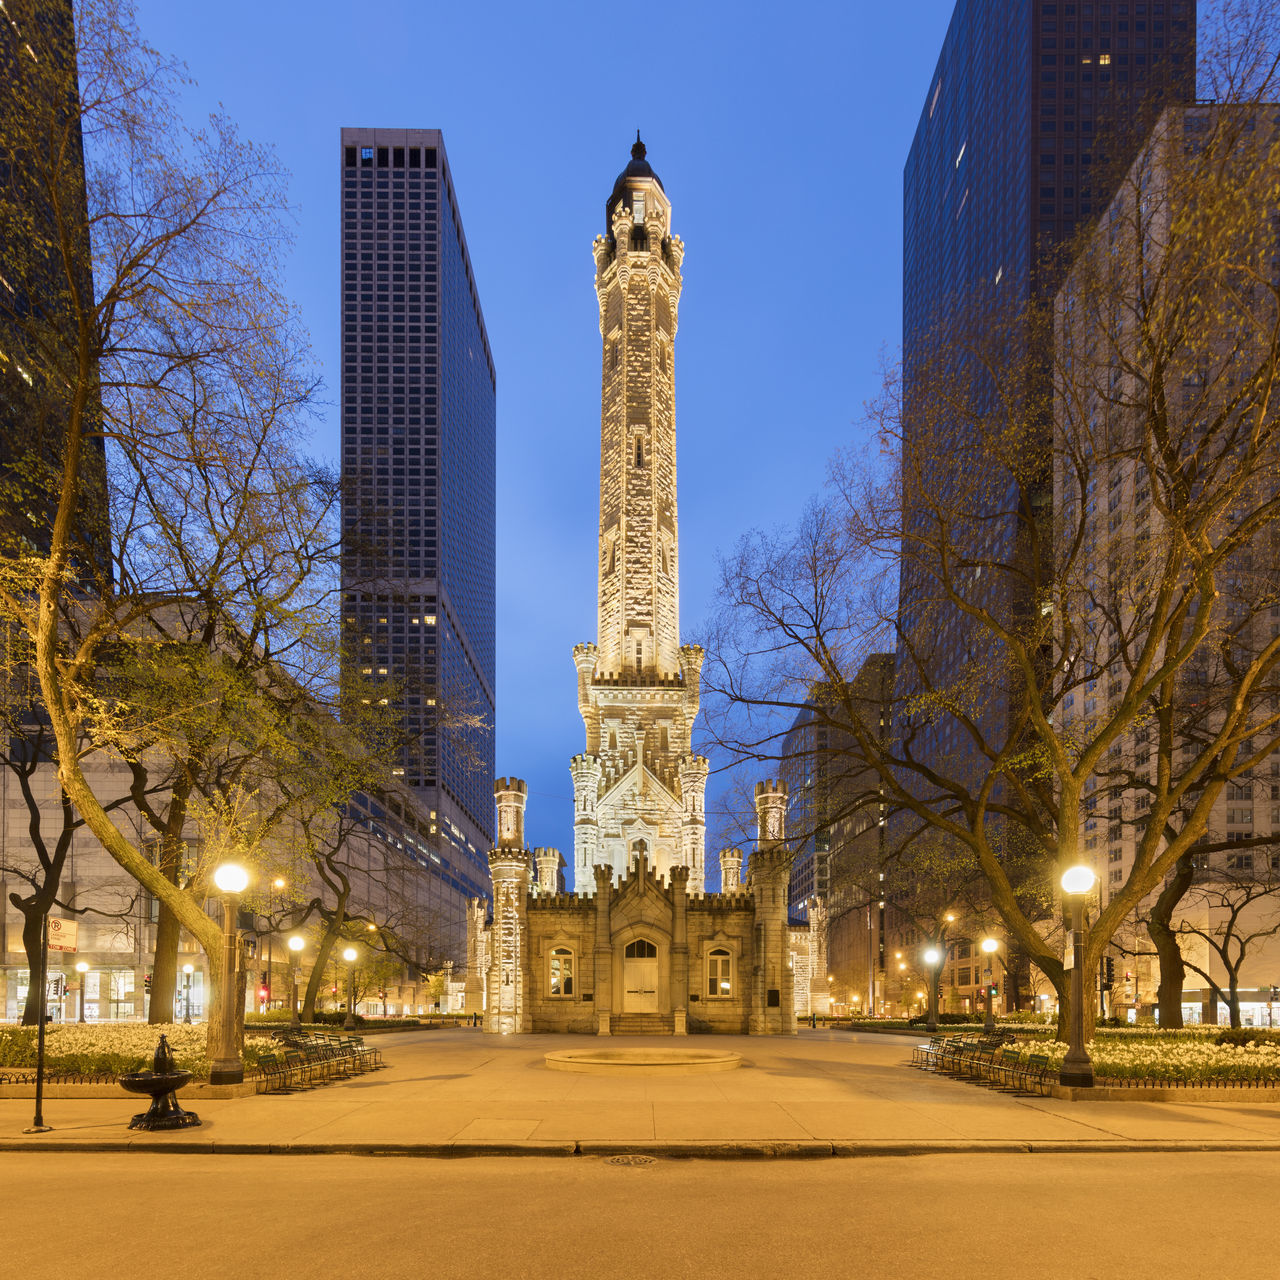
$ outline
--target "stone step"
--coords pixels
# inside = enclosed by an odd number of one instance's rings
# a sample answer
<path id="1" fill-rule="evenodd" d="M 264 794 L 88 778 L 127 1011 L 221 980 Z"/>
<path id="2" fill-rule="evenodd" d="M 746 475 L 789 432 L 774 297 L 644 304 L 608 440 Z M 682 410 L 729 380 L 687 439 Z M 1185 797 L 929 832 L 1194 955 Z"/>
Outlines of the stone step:
<path id="1" fill-rule="evenodd" d="M 664 1034 L 672 1034 L 674 1030 L 674 1019 L 671 1015 L 647 1014 L 618 1014 L 610 1018 L 610 1029 L 613 1034 L 653 1035 Z"/>

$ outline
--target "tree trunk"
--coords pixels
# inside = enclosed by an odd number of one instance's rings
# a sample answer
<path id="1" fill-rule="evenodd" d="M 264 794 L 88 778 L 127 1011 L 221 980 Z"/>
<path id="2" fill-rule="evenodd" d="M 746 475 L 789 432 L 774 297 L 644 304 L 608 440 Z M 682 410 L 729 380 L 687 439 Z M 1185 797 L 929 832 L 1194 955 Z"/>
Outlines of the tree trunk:
<path id="1" fill-rule="evenodd" d="M 1191 885 L 1194 877 L 1194 866 L 1191 854 L 1180 857 L 1144 923 L 1156 950 L 1159 963 L 1159 981 L 1157 994 L 1159 1027 L 1171 1030 L 1183 1028 L 1182 1003 L 1185 969 L 1177 936 L 1171 927 L 1173 912 Z"/>
<path id="2" fill-rule="evenodd" d="M 326 928 L 318 946 L 317 953 L 308 981 L 300 1020 L 306 1023 L 315 1021 L 316 1004 L 330 955 L 340 935 L 345 919 L 345 903 L 346 899 L 344 895 L 326 923 Z"/>
<path id="3" fill-rule="evenodd" d="M 44 913 L 36 905 L 34 898 L 29 906 L 20 908 L 24 914 L 22 934 L 24 950 L 27 956 L 29 978 L 27 994 L 22 1015 L 22 1026 L 37 1026 L 39 1021 L 40 999 L 41 938 Z"/>
<path id="4" fill-rule="evenodd" d="M 1229 973 L 1227 994 L 1230 1020 L 1230 1027 L 1235 1028 L 1240 1028 L 1242 1024 L 1241 1020 L 1240 1007 L 1238 974 L 1234 972 Z"/>
<path id="5" fill-rule="evenodd" d="M 178 950 L 181 929 L 177 918 L 164 903 L 160 903 L 152 970 L 151 994 L 148 1019 L 149 1024 L 166 1024 L 174 1021 L 174 1004 L 177 990 Z"/>

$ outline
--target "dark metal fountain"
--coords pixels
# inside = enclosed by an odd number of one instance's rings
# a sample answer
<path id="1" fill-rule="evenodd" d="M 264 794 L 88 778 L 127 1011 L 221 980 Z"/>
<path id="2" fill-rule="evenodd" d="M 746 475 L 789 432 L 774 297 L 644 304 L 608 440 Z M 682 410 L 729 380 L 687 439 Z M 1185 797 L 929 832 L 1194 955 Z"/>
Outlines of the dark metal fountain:
<path id="1" fill-rule="evenodd" d="M 178 1069 L 166 1036 L 162 1034 L 154 1057 L 151 1071 L 131 1073 L 120 1077 L 120 1084 L 129 1092 L 150 1096 L 153 1102 L 147 1112 L 134 1115 L 129 1124 L 129 1129 L 166 1130 L 198 1126 L 201 1122 L 197 1114 L 181 1109 L 175 1093 L 191 1079 L 191 1072 Z"/>

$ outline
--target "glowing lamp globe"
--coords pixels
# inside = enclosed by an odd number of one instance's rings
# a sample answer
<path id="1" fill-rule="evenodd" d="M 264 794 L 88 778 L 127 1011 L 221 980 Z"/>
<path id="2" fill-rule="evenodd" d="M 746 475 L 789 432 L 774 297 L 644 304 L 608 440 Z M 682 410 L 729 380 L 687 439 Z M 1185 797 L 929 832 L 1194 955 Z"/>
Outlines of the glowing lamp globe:
<path id="1" fill-rule="evenodd" d="M 1096 876 L 1091 868 L 1081 865 L 1071 867 L 1065 871 L 1061 879 L 1061 886 L 1065 894 L 1075 896 L 1086 894 L 1092 890 L 1096 882 Z"/>
<path id="2" fill-rule="evenodd" d="M 354 948 L 348 947 L 343 951 L 343 958 L 349 963 L 353 963 L 357 958 L 357 953 Z"/>
<path id="3" fill-rule="evenodd" d="M 924 959 L 927 964 L 931 966 L 936 966 L 941 958 L 939 951 L 933 947 L 924 952 Z"/>
<path id="4" fill-rule="evenodd" d="M 301 936 L 294 935 L 289 938 L 287 944 L 289 949 L 296 953 L 301 951 L 305 945 L 305 941 Z"/>
<path id="5" fill-rule="evenodd" d="M 182 968 L 182 973 L 189 975 L 194 972 L 194 966 L 190 963 L 185 963 Z"/>
<path id="6" fill-rule="evenodd" d="M 981 943 L 981 947 L 982 951 L 988 954 L 994 953 L 998 948 L 999 944 L 997 940 L 993 938 L 985 938 Z"/>
<path id="7" fill-rule="evenodd" d="M 249 882 L 248 872 L 242 867 L 233 863 L 227 863 L 219 866 L 215 871 L 213 877 L 215 885 L 222 893 L 236 895 L 243 893 Z"/>
<path id="8" fill-rule="evenodd" d="M 77 972 L 83 975 L 88 971 L 89 967 L 88 963 L 82 960 L 76 963 L 75 968 Z"/>

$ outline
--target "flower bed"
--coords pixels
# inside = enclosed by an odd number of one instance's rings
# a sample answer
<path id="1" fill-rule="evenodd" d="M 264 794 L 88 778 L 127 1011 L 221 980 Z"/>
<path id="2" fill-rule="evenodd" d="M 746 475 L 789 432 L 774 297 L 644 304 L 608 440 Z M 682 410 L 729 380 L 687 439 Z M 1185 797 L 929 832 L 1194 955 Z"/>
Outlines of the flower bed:
<path id="1" fill-rule="evenodd" d="M 1149 1033 L 1143 1039 L 1135 1035 L 1109 1033 L 1096 1037 L 1088 1047 L 1097 1084 L 1158 1084 L 1163 1085 L 1280 1084 L 1280 1044 L 1270 1043 L 1237 1045 L 1213 1043 L 1211 1036 L 1168 1033 L 1162 1036 Z M 1025 1052 L 1046 1054 L 1054 1066 L 1060 1065 L 1068 1046 L 1059 1042 L 1029 1044 Z"/>
<path id="2" fill-rule="evenodd" d="M 195 1078 L 208 1078 L 207 1027 L 181 1024 L 157 1025 L 131 1023 L 123 1024 L 58 1024 L 46 1028 L 46 1070 L 51 1073 L 118 1076 L 133 1071 L 149 1069 L 161 1034 L 165 1034 L 180 1069 L 190 1070 Z M 36 1027 L 0 1027 L 0 1067 L 34 1068 L 36 1064 Z M 269 1038 L 248 1033 L 245 1040 L 244 1061 L 246 1069 L 253 1069 L 261 1052 L 270 1048 Z"/>

